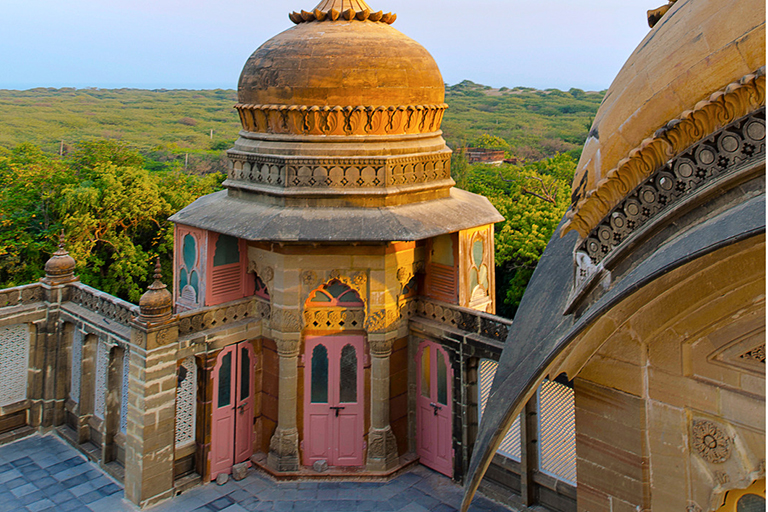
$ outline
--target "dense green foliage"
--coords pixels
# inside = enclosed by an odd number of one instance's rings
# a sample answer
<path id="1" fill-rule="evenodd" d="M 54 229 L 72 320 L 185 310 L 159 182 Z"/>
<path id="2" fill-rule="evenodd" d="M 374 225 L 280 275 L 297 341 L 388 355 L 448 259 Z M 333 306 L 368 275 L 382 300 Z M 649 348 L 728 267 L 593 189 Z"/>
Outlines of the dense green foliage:
<path id="1" fill-rule="evenodd" d="M 200 196 L 215 191 L 224 177 L 216 172 L 202 177 L 177 171 L 149 171 L 139 153 L 118 142 L 102 140 L 77 144 L 67 157 L 52 156 L 31 144 L 21 144 L 11 151 L 0 149 L 0 288 L 29 283 L 42 276 L 45 262 L 55 249 L 58 233 L 63 229 L 67 236 L 67 248 L 78 264 L 77 270 L 83 282 L 135 303 L 150 282 L 152 262 L 159 254 L 167 281 L 171 274 L 173 227 L 167 218 Z"/>
<path id="2" fill-rule="evenodd" d="M 571 188 L 576 162 L 570 155 L 557 155 L 552 158 L 521 166 L 505 165 L 500 166 L 478 165 L 468 166 L 459 160 L 453 164 L 453 176 L 466 190 L 486 196 L 507 220 L 495 225 L 495 240 L 497 311 L 502 316 L 513 317 L 538 261 L 570 203 Z"/>
<path id="3" fill-rule="evenodd" d="M 496 89 L 466 81 L 446 88 L 446 102 L 449 106 L 442 127 L 447 143 L 453 148 L 469 145 L 485 147 L 477 142 L 483 134 L 499 137 L 507 142 L 507 147 L 495 147 L 491 148 L 509 150 L 510 154 L 529 161 L 534 161 L 560 153 L 568 153 L 577 160 L 595 114 L 605 92 L 585 92 L 579 89 L 564 91 L 549 89 L 544 91 L 521 87 Z"/>

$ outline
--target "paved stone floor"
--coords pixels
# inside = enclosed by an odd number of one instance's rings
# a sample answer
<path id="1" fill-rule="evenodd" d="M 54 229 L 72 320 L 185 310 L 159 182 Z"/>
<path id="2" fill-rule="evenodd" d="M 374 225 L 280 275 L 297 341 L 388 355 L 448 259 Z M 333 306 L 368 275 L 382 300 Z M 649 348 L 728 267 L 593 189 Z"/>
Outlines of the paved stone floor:
<path id="1" fill-rule="evenodd" d="M 445 477 L 422 466 L 418 467 L 386 483 L 358 482 L 293 482 L 277 483 L 254 470 L 241 482 L 231 480 L 223 486 L 212 484 L 196 487 L 171 500 L 149 509 L 153 512 L 190 511 L 210 512 L 281 511 L 360 511 L 447 512 L 456 510 L 461 500 L 462 489 Z M 0 512 L 46 511 L 65 512 L 134 512 L 138 509 L 123 499 L 122 486 L 60 439 L 52 435 L 35 435 L 0 447 Z M 472 512 L 505 511 L 510 509 L 479 496 L 473 503 Z"/>

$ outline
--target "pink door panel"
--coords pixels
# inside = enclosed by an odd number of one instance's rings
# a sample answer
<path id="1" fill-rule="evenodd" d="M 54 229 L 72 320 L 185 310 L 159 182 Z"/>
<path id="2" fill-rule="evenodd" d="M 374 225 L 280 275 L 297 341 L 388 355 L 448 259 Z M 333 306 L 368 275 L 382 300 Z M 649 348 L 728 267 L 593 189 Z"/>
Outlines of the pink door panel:
<path id="1" fill-rule="evenodd" d="M 253 429 L 254 403 L 253 382 L 255 355 L 252 346 L 248 341 L 224 348 L 221 352 L 213 371 L 213 399 L 211 459 L 211 479 L 215 480 L 219 474 L 230 474 L 233 464 L 248 461 L 253 452 Z"/>
<path id="2" fill-rule="evenodd" d="M 329 336 L 325 337 L 308 337 L 306 341 L 304 456 L 304 464 L 309 465 L 324 458 L 330 466 L 363 466 L 363 421 L 364 415 L 362 366 L 363 340 L 362 336 Z"/>
<path id="3" fill-rule="evenodd" d="M 237 354 L 235 345 L 222 350 L 213 371 L 213 377 L 214 383 L 213 398 L 211 462 L 211 479 L 214 480 L 221 473 L 230 474 L 234 458 L 234 447 L 232 440 L 235 425 L 234 402 L 235 404 Z"/>
<path id="4" fill-rule="evenodd" d="M 452 375 L 447 354 L 441 346 L 431 341 L 425 341 L 420 345 L 417 358 L 417 452 L 423 464 L 450 477 L 453 477 L 453 468 L 451 387 Z"/>
<path id="5" fill-rule="evenodd" d="M 254 395 L 253 391 L 254 359 L 254 352 L 251 343 L 245 342 L 238 345 L 237 393 L 237 411 L 235 415 L 236 420 L 235 451 L 235 464 L 248 461 L 253 453 Z"/>

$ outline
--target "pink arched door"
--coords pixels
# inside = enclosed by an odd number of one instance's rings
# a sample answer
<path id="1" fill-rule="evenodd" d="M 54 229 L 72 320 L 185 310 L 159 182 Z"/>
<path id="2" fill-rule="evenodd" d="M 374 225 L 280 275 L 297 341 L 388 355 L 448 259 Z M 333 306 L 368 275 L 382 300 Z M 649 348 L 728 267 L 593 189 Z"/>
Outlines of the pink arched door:
<path id="1" fill-rule="evenodd" d="M 451 386 L 452 374 L 447 353 L 440 345 L 431 341 L 423 341 L 419 347 L 416 360 L 417 364 L 417 452 L 421 463 L 449 477 L 453 477 L 452 420 L 452 391 Z"/>
<path id="2" fill-rule="evenodd" d="M 219 355 L 213 371 L 213 399 L 211 459 L 211 479 L 213 480 L 221 473 L 229 474 L 233 465 L 248 461 L 253 452 L 253 432 L 254 404 L 253 381 L 255 357 L 252 345 L 248 342 L 241 343 L 224 348 Z"/>
<path id="3" fill-rule="evenodd" d="M 363 336 L 335 336 L 307 337 L 305 344 L 304 441 L 304 465 L 310 465 L 319 460 L 326 460 L 330 466 L 362 466 L 364 434 Z"/>

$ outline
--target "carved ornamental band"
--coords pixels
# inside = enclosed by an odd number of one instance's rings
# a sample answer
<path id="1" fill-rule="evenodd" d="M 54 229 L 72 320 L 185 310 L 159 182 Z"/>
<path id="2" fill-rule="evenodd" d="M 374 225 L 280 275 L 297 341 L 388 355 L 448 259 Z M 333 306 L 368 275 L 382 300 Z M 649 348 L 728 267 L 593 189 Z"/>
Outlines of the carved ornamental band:
<path id="1" fill-rule="evenodd" d="M 432 133 L 439 130 L 447 104 L 398 106 L 346 106 L 266 105 L 238 104 L 234 106 L 238 110 L 243 128 L 247 131 L 257 133 L 300 135 L 347 136 L 358 135 L 399 135 Z"/>

